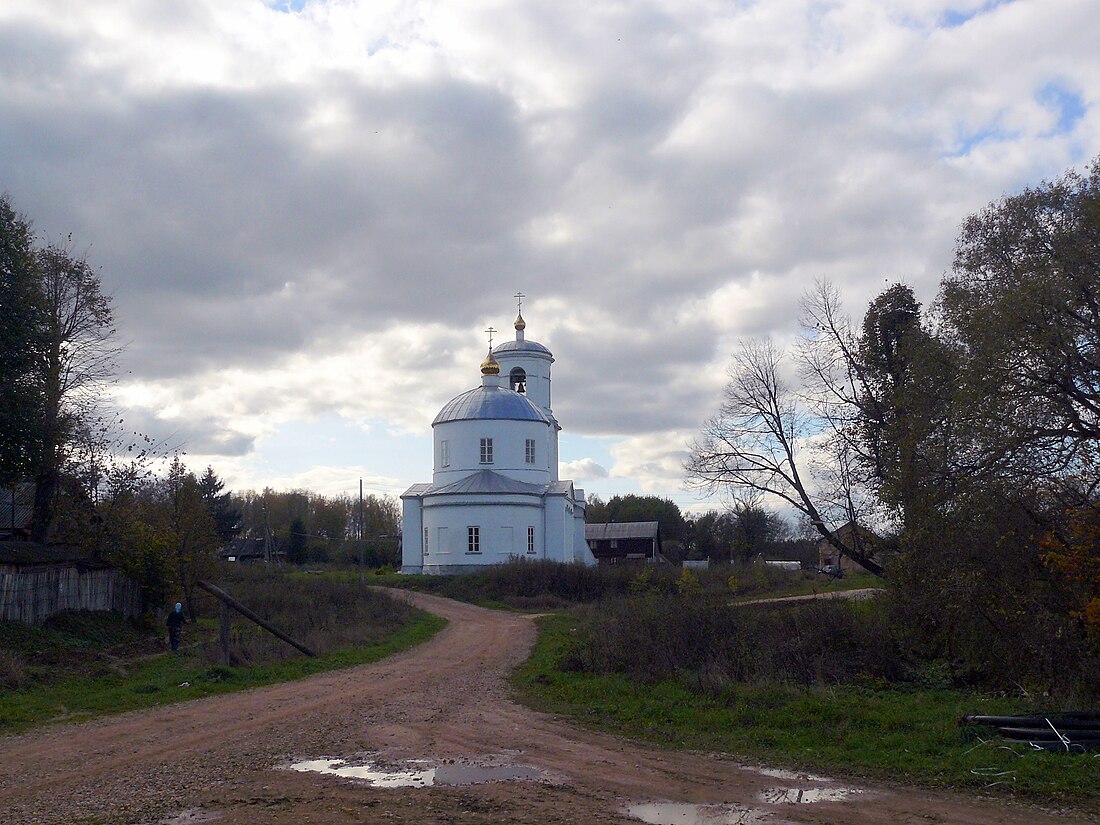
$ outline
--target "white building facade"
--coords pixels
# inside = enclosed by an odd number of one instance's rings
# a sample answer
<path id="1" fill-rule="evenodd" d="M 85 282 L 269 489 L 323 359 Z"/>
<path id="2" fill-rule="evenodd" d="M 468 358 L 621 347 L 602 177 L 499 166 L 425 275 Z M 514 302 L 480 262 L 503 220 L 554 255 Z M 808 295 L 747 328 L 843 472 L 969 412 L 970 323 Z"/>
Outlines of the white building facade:
<path id="1" fill-rule="evenodd" d="M 558 423 L 552 412 L 550 367 L 554 360 L 546 346 L 525 339 L 525 324 L 521 314 L 515 321 L 516 338 L 491 349 L 481 366 L 482 384 L 448 401 L 433 421 L 434 470 L 431 484 L 415 484 L 402 495 L 402 573 L 448 574 L 465 572 L 517 558 L 540 559 L 588 564 L 595 563 L 584 537 L 584 492 L 558 476 Z"/>

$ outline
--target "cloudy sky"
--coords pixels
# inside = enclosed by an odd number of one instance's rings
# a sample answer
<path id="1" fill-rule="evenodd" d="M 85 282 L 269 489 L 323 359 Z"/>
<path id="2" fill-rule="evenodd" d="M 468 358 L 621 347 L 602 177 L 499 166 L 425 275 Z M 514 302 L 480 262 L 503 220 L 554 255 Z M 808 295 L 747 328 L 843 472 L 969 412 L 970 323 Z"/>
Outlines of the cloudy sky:
<path id="1" fill-rule="evenodd" d="M 645 491 L 698 507 L 679 470 L 687 442 L 717 405 L 729 353 L 743 335 L 789 339 L 796 329 L 797 299 L 817 276 L 832 279 L 855 314 L 890 281 L 906 279 L 927 302 L 949 264 L 961 219 L 999 196 L 1086 163 L 1100 152 L 1100 18 L 1094 0 L 699 0 L 607 2 L 306 0 L 6 0 L 0 4 L 0 186 L 47 241 L 71 233 L 111 291 L 125 350 L 118 401 L 133 426 L 181 446 L 191 467 L 213 466 L 233 488 L 306 486 L 329 495 L 358 488 L 391 495 L 431 476 L 430 420 L 448 398 L 477 384 L 489 324 L 510 334 L 517 290 L 524 292 L 528 336 L 554 350 L 554 409 L 562 424 L 563 476 L 600 495 Z"/>

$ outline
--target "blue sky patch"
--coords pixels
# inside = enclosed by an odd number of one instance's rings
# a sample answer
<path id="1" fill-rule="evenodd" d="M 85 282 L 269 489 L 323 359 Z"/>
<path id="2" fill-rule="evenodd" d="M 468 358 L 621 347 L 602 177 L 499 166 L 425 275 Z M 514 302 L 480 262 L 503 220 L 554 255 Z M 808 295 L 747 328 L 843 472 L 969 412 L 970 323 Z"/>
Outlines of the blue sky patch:
<path id="1" fill-rule="evenodd" d="M 300 12 L 310 0 L 267 0 L 267 4 L 274 10 L 286 13 L 291 13 Z"/>
<path id="2" fill-rule="evenodd" d="M 1057 114 L 1058 118 L 1056 125 L 1050 134 L 1063 134 L 1071 132 L 1084 115 L 1086 110 L 1086 106 L 1080 93 L 1069 88 L 1064 82 L 1055 80 L 1048 83 L 1036 93 L 1036 99 L 1041 105 Z"/>
<path id="3" fill-rule="evenodd" d="M 939 21 L 939 28 L 955 28 L 963 25 L 971 19 L 985 14 L 1002 5 L 1006 5 L 1014 0 L 990 0 L 975 9 L 965 11 L 952 9 L 946 9 Z"/>
<path id="4" fill-rule="evenodd" d="M 1018 133 L 1009 132 L 995 125 L 990 125 L 972 132 L 958 135 L 954 150 L 947 156 L 954 157 L 964 157 L 971 153 L 975 148 L 983 144 L 993 142 L 1002 142 L 1018 138 Z"/>

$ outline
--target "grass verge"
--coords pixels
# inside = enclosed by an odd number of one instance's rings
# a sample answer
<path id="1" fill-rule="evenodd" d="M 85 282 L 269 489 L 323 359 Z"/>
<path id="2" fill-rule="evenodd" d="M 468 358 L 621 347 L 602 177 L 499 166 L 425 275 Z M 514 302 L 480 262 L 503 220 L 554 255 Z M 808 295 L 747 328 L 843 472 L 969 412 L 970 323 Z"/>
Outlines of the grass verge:
<path id="1" fill-rule="evenodd" d="M 371 644 L 341 649 L 316 658 L 298 657 L 268 664 L 243 667 L 210 666 L 198 654 L 199 640 L 184 648 L 185 655 L 178 656 L 163 653 L 136 659 L 120 659 L 106 672 L 68 675 L 54 681 L 0 693 L 0 734 L 16 733 L 41 725 L 84 720 L 100 716 L 173 703 L 218 694 L 228 693 L 301 678 L 323 672 L 372 662 L 414 646 L 428 639 L 445 626 L 446 620 L 417 610 L 406 623 L 384 639 Z M 216 633 L 215 623 L 206 620 L 199 627 L 207 634 Z"/>
<path id="2" fill-rule="evenodd" d="M 997 714 L 1032 710 L 1021 702 L 962 691 L 843 686 L 802 688 L 782 685 L 730 685 L 716 695 L 700 694 L 674 678 L 648 687 L 622 676 L 602 676 L 576 672 L 574 664 L 583 631 L 578 620 L 565 614 L 541 618 L 539 640 L 529 660 L 514 672 L 514 684 L 522 700 L 536 709 L 572 717 L 587 726 L 668 747 L 719 751 L 781 767 L 838 773 L 849 776 L 963 790 L 1100 814 L 1100 758 L 1031 751 L 996 740 L 983 742 L 957 727 L 957 720 L 966 712 Z"/>

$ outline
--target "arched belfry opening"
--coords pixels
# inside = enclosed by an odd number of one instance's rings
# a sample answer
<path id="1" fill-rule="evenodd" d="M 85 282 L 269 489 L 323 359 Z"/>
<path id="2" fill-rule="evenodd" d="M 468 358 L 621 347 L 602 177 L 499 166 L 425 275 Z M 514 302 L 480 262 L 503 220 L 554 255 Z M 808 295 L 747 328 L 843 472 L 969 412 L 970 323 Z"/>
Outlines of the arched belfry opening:
<path id="1" fill-rule="evenodd" d="M 519 393 L 526 393 L 526 382 L 527 378 L 525 370 L 520 367 L 515 367 L 510 372 L 510 388 Z"/>

